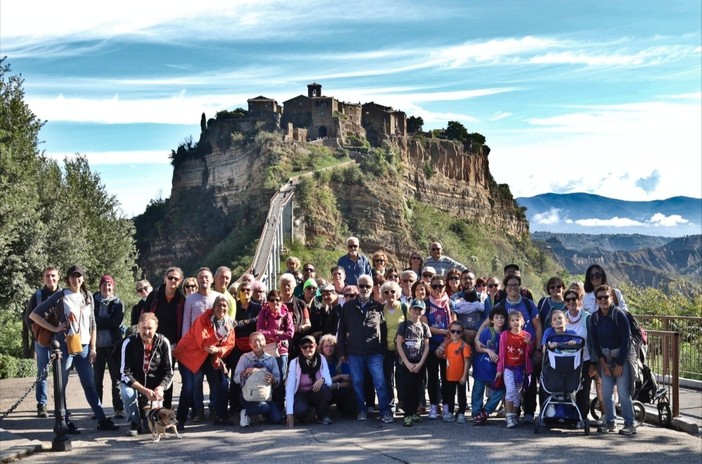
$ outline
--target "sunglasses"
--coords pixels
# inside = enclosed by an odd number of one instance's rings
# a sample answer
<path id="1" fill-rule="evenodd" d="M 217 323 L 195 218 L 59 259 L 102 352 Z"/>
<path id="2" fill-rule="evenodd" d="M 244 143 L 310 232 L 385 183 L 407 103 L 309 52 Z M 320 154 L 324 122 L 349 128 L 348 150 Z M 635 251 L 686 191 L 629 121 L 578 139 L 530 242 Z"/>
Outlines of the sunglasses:
<path id="1" fill-rule="evenodd" d="M 253 290 L 250 288 L 242 288 L 238 291 L 243 292 L 250 292 Z"/>
<path id="2" fill-rule="evenodd" d="M 359 284 L 358 287 L 360 289 L 371 289 L 372 287 L 372 285 L 363 284 Z"/>
<path id="3" fill-rule="evenodd" d="M 375 259 L 374 262 L 385 262 L 385 259 Z"/>
<path id="4" fill-rule="evenodd" d="M 304 344 L 306 345 L 301 345 L 300 348 L 304 350 L 311 349 L 315 348 L 314 347 L 314 345 L 310 344 Z"/>
<path id="5" fill-rule="evenodd" d="M 352 299 L 356 297 L 357 295 L 353 293 L 347 293 L 349 294 L 344 294 L 344 297 L 348 299 Z"/>
<path id="6" fill-rule="evenodd" d="M 390 279 L 399 279 L 399 276 L 397 275 L 391 275 L 387 277 Z"/>
<path id="7" fill-rule="evenodd" d="M 148 291 L 148 287 L 140 287 L 142 288 L 138 288 L 137 291 L 139 293 L 146 291 Z"/>
<path id="8" fill-rule="evenodd" d="M 316 292 L 317 288 L 318 287 L 309 286 L 305 288 L 305 290 L 314 291 Z"/>
<path id="9" fill-rule="evenodd" d="M 190 285 L 185 285 L 184 288 L 187 289 L 192 289 L 196 288 L 196 285 L 192 284 L 188 284 Z"/>
<path id="10" fill-rule="evenodd" d="M 456 330 L 452 329 L 451 328 L 450 333 L 455 334 L 462 334 L 463 331 L 459 329 L 460 330 Z"/>
<path id="11" fill-rule="evenodd" d="M 591 280 L 592 278 L 601 279 L 603 276 L 603 274 L 599 272 L 595 272 L 591 274 Z"/>
<path id="12" fill-rule="evenodd" d="M 434 274 L 430 273 L 424 273 L 423 272 L 422 277 L 426 278 L 430 278 L 434 276 Z"/>
<path id="13" fill-rule="evenodd" d="M 596 297 L 596 299 L 601 301 L 606 300 L 610 298 L 610 295 L 600 295 Z"/>
<path id="14" fill-rule="evenodd" d="M 354 248 L 354 249 L 359 247 L 359 245 L 351 244 L 347 245 L 348 248 Z"/>
<path id="15" fill-rule="evenodd" d="M 402 279 L 402 282 L 405 283 L 413 283 L 416 281 L 409 279 Z"/>
<path id="16" fill-rule="evenodd" d="M 382 293 L 386 295 L 392 294 L 393 295 L 395 294 L 395 290 L 387 290 Z"/>
<path id="17" fill-rule="evenodd" d="M 435 290 L 440 289 L 442 289 L 446 286 L 438 284 L 434 284 L 430 286 L 432 287 L 431 288 Z"/>
<path id="18" fill-rule="evenodd" d="M 576 302 L 577 300 L 577 298 L 573 297 L 568 297 L 570 298 L 565 298 L 564 301 L 568 303 L 569 302 Z"/>
<path id="19" fill-rule="evenodd" d="M 409 259 L 414 260 L 421 260 L 422 258 L 418 256 L 413 256 Z"/>
<path id="20" fill-rule="evenodd" d="M 488 288 L 498 288 L 499 286 L 499 284 L 492 284 L 492 283 L 487 285 Z"/>
<path id="21" fill-rule="evenodd" d="M 441 251 L 441 248 L 431 248 L 431 251 Z"/>
<path id="22" fill-rule="evenodd" d="M 315 269 L 313 268 L 304 268 L 303 271 L 306 272 L 315 272 Z"/>
<path id="23" fill-rule="evenodd" d="M 167 276 L 167 279 L 170 281 L 180 281 L 181 279 L 179 277 L 173 276 Z"/>
<path id="24" fill-rule="evenodd" d="M 268 299 L 269 302 L 277 303 L 281 302 L 281 299 L 277 298 L 271 298 L 273 299 Z"/>
<path id="25" fill-rule="evenodd" d="M 448 278 L 448 280 L 452 280 L 459 281 L 460 279 L 460 277 L 458 276 L 452 276 Z M 465 279 L 468 280 L 470 279 Z"/>
<path id="26" fill-rule="evenodd" d="M 549 288 L 551 290 L 557 289 L 561 289 L 563 287 L 560 285 L 550 285 Z"/>

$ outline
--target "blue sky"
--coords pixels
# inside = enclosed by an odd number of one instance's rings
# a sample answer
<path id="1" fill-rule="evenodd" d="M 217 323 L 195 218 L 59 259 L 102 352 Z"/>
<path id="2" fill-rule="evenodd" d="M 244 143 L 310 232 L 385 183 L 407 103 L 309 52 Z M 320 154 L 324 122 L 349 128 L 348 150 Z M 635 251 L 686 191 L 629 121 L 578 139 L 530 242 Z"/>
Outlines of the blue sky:
<path id="1" fill-rule="evenodd" d="M 515 197 L 551 192 L 586 192 L 627 200 L 655 200 L 681 195 L 702 198 L 702 14 L 700 1 L 618 1 L 558 2 L 554 1 L 424 2 L 395 0 L 344 2 L 300 1 L 118 2 L 3 0 L 0 9 L 0 53 L 25 80 L 26 101 L 39 118 L 48 121 L 41 135 L 46 154 L 59 159 L 77 153 L 86 155 L 110 192 L 117 195 L 127 216 L 140 213 L 151 198 L 170 196 L 171 167 L 167 155 L 189 136 L 198 139 L 201 112 L 212 118 L 218 110 L 246 107 L 246 99 L 264 94 L 281 102 L 305 92 L 307 83 L 321 82 L 324 94 L 349 102 L 377 102 L 425 119 L 425 129 L 445 127 L 448 120 L 458 120 L 472 132 L 482 132 L 491 148 L 490 169 L 497 182 L 508 183 Z"/>

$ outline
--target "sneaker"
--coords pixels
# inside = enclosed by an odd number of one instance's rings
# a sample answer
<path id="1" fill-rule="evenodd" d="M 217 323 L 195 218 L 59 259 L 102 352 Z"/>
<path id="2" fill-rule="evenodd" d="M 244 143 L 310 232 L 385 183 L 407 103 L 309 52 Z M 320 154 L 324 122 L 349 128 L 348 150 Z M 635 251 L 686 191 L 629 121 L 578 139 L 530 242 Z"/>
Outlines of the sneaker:
<path id="1" fill-rule="evenodd" d="M 374 414 L 376 411 L 374 407 L 375 406 L 367 406 L 366 414 Z"/>
<path id="2" fill-rule="evenodd" d="M 508 429 L 511 428 L 515 428 L 517 425 L 517 421 L 516 417 L 512 416 L 508 416 L 507 418 L 506 416 L 506 426 Z"/>
<path id="3" fill-rule="evenodd" d="M 332 419 L 328 416 L 326 416 L 320 419 L 317 419 L 317 422 L 324 425 L 328 425 L 332 424 Z"/>
<path id="4" fill-rule="evenodd" d="M 116 419 L 124 419 L 125 417 L 124 411 L 120 409 L 116 409 L 113 418 Z"/>
<path id="5" fill-rule="evenodd" d="M 453 414 L 448 412 L 447 412 L 443 414 L 442 418 L 444 422 L 453 422 L 455 419 Z"/>
<path id="6" fill-rule="evenodd" d="M 364 411 L 360 412 L 359 412 L 357 416 L 357 421 L 367 421 L 367 413 Z"/>
<path id="7" fill-rule="evenodd" d="M 198 408 L 194 408 L 193 410 L 192 417 L 192 421 L 195 422 L 203 422 L 204 420 L 204 407 L 200 407 Z"/>
<path id="8" fill-rule="evenodd" d="M 523 419 L 523 423 L 528 424 L 533 424 L 534 422 L 534 415 L 532 414 L 525 414 Z"/>
<path id="9" fill-rule="evenodd" d="M 618 432 L 619 434 L 624 435 L 633 435 L 637 433 L 636 427 L 632 424 L 633 425 L 626 425 L 621 429 Z"/>
<path id="10" fill-rule="evenodd" d="M 428 418 L 433 420 L 438 418 L 438 410 L 437 405 L 431 405 L 430 408 L 429 415 L 428 413 Z"/>
<path id="11" fill-rule="evenodd" d="M 119 426 L 115 424 L 114 424 L 112 420 L 108 418 L 105 418 L 98 422 L 97 426 L 97 430 L 106 431 L 114 431 L 119 430 Z"/>
<path id="12" fill-rule="evenodd" d="M 412 422 L 417 423 L 421 422 L 422 420 L 421 416 L 419 414 L 415 414 L 411 416 L 412 418 Z"/>
<path id="13" fill-rule="evenodd" d="M 139 423 L 137 423 L 131 422 L 130 428 L 128 432 L 127 433 L 128 436 L 136 436 L 139 434 L 140 428 L 141 428 Z"/>
<path id="14" fill-rule="evenodd" d="M 426 408 L 427 407 L 419 405 L 421 406 L 418 406 L 416 413 L 420 415 L 425 414 L 427 413 Z"/>
<path id="15" fill-rule="evenodd" d="M 75 435 L 82 433 L 72 421 L 68 421 L 66 422 L 67 432 L 68 434 Z"/>
<path id="16" fill-rule="evenodd" d="M 393 414 L 386 414 L 381 417 L 381 421 L 386 424 L 390 424 L 394 422 L 394 417 L 391 415 Z"/>
<path id="17" fill-rule="evenodd" d="M 615 422 L 605 423 L 604 422 L 596 428 L 599 433 L 613 433 L 617 431 L 616 426 L 614 423 Z"/>
<path id="18" fill-rule="evenodd" d="M 240 412 L 240 426 L 243 427 L 248 427 L 250 424 L 250 419 L 246 411 L 247 410 L 242 409 Z"/>
<path id="19" fill-rule="evenodd" d="M 459 413 L 456 418 L 456 422 L 461 424 L 465 424 L 466 423 L 466 419 L 465 414 L 461 413 Z"/>
<path id="20" fill-rule="evenodd" d="M 48 418 L 48 413 L 46 405 L 42 404 L 37 404 L 37 417 L 40 418 Z"/>
<path id="21" fill-rule="evenodd" d="M 413 417 L 411 416 L 405 416 L 403 421 L 403 425 L 406 427 L 408 427 L 412 426 L 413 421 Z"/>

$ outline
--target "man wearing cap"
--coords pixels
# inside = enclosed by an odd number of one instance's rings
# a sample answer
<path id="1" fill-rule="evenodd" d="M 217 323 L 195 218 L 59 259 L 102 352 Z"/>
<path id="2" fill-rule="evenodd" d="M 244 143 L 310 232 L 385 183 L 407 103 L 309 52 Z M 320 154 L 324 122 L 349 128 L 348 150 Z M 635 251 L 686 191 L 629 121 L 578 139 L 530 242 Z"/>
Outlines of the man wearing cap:
<path id="1" fill-rule="evenodd" d="M 371 266 L 367 257 L 360 253 L 360 243 L 358 238 L 352 236 L 347 239 L 347 254 L 339 258 L 337 264 L 345 269 L 346 278 L 345 283 L 348 285 L 356 285 L 359 277 L 362 275 L 371 275 Z"/>
<path id="2" fill-rule="evenodd" d="M 432 278 L 437 274 L 435 269 L 431 266 L 426 266 L 422 268 L 421 276 L 421 280 L 427 284 L 428 285 L 430 285 Z"/>
<path id="3" fill-rule="evenodd" d="M 103 382 L 106 363 L 109 371 L 112 390 L 112 403 L 114 411 L 114 417 L 118 419 L 124 418 L 124 411 L 120 388 L 120 364 L 118 344 L 123 340 L 120 328 L 123 321 L 124 313 L 123 302 L 114 294 L 115 284 L 113 277 L 109 275 L 103 275 L 99 282 L 100 291 L 93 294 L 96 329 L 96 357 L 93 367 L 94 377 L 98 396 L 101 402 L 103 397 Z"/>
<path id="4" fill-rule="evenodd" d="M 362 421 L 367 420 L 367 411 L 365 405 L 364 381 L 366 367 L 371 374 L 378 398 L 381 420 L 385 423 L 392 423 L 394 419 L 390 407 L 390 398 L 384 376 L 383 365 L 383 357 L 387 344 L 387 327 L 382 305 L 371 298 L 373 285 L 372 276 L 363 274 L 358 279 L 358 297 L 345 303 L 342 309 L 339 323 L 337 347 L 341 361 L 348 359 L 354 391 L 359 409 L 357 420 Z"/>
<path id="5" fill-rule="evenodd" d="M 424 266 L 429 266 L 434 268 L 437 275 L 444 276 L 450 269 L 457 268 L 462 271 L 468 268 L 448 256 L 442 254 L 443 249 L 440 242 L 437 241 L 430 244 L 430 256 L 424 260 Z"/>

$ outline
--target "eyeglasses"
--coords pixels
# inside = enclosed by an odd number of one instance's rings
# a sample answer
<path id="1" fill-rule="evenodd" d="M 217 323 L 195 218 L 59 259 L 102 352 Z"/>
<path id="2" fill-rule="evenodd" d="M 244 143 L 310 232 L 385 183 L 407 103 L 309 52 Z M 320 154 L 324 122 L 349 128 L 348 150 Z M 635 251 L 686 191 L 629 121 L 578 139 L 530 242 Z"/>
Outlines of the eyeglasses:
<path id="1" fill-rule="evenodd" d="M 307 291 L 312 291 L 316 292 L 317 288 L 318 287 L 309 286 L 304 289 Z"/>
<path id="2" fill-rule="evenodd" d="M 426 278 L 430 278 L 434 276 L 434 274 L 430 273 L 424 273 L 423 272 L 422 277 Z"/>
<path id="3" fill-rule="evenodd" d="M 303 271 L 306 272 L 315 272 L 315 269 L 313 268 L 304 268 Z"/>
<path id="4" fill-rule="evenodd" d="M 340 272 L 336 271 L 338 272 L 333 272 L 332 275 L 336 276 L 340 276 L 344 274 L 345 273 Z"/>
<path id="5" fill-rule="evenodd" d="M 142 288 L 138 288 L 137 291 L 139 293 L 146 291 L 148 291 L 149 288 L 147 287 L 140 287 Z"/>
<path id="6" fill-rule="evenodd" d="M 601 279 L 603 276 L 603 274 L 599 272 L 595 272 L 591 274 L 591 279 Z"/>
<path id="7" fill-rule="evenodd" d="M 238 290 L 241 292 L 250 292 L 253 290 L 250 288 L 242 288 Z"/>
<path id="8" fill-rule="evenodd" d="M 358 284 L 358 288 L 361 289 L 371 289 L 372 287 L 372 285 L 362 284 Z"/>
<path id="9" fill-rule="evenodd" d="M 281 302 L 281 299 L 277 298 L 271 298 L 273 299 L 268 299 L 269 302 L 277 303 Z"/>
<path id="10" fill-rule="evenodd" d="M 573 297 L 568 297 L 570 298 L 565 298 L 564 301 L 568 303 L 569 302 L 576 302 L 577 300 L 577 298 Z"/>
<path id="11" fill-rule="evenodd" d="M 353 293 L 347 293 L 349 294 L 344 294 L 344 297 L 348 299 L 352 299 L 356 297 L 357 295 Z"/>
<path id="12" fill-rule="evenodd" d="M 360 245 L 352 244 L 348 244 L 347 247 L 350 248 L 358 248 L 359 246 Z"/>
<path id="13" fill-rule="evenodd" d="M 386 295 L 392 294 L 393 296 L 396 293 L 395 290 L 387 290 L 382 293 Z"/>
<path id="14" fill-rule="evenodd" d="M 562 286 L 557 284 L 555 285 L 550 285 L 549 288 L 550 290 L 561 289 L 562 287 Z"/>
<path id="15" fill-rule="evenodd" d="M 198 287 L 194 284 L 187 284 L 189 285 L 184 285 L 184 288 L 187 289 L 193 289 Z"/>
<path id="16" fill-rule="evenodd" d="M 595 298 L 600 301 L 606 300 L 610 298 L 610 295 L 599 295 Z"/>
<path id="17" fill-rule="evenodd" d="M 498 288 L 499 286 L 499 284 L 494 284 L 492 283 L 487 285 L 488 288 Z"/>
<path id="18" fill-rule="evenodd" d="M 167 276 L 167 279 L 170 281 L 180 281 L 181 279 L 179 277 L 173 276 Z"/>
<path id="19" fill-rule="evenodd" d="M 413 256 L 409 259 L 414 260 L 420 260 L 423 259 L 419 256 Z"/>
<path id="20" fill-rule="evenodd" d="M 457 334 L 462 334 L 463 331 L 459 329 L 460 330 L 456 330 L 452 329 L 451 328 L 450 333 Z"/>
<path id="21" fill-rule="evenodd" d="M 438 248 L 435 247 L 431 248 L 431 251 L 441 251 L 441 248 Z"/>
<path id="22" fill-rule="evenodd" d="M 460 277 L 458 276 L 452 276 L 447 278 L 449 279 L 447 280 L 452 280 L 459 281 L 460 279 Z M 466 280 L 468 280 L 467 278 Z"/>
<path id="23" fill-rule="evenodd" d="M 431 285 L 431 288 L 435 290 L 440 289 L 442 289 L 446 286 L 439 284 L 435 284 Z"/>
<path id="24" fill-rule="evenodd" d="M 301 345 L 300 348 L 304 350 L 311 349 L 313 349 L 315 345 L 309 344 L 304 344 L 306 345 Z"/>

